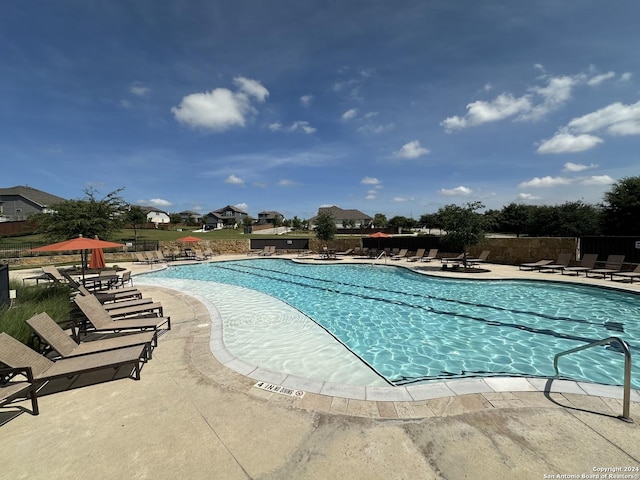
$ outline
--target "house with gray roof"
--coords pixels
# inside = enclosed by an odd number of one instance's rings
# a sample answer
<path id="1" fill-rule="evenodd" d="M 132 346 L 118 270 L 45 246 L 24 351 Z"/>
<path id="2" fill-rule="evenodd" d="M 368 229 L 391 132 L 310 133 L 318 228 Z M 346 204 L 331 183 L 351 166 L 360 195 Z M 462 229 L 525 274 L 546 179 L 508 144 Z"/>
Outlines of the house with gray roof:
<path id="1" fill-rule="evenodd" d="M 343 228 L 345 221 L 354 222 L 354 228 L 365 228 L 369 226 L 373 220 L 373 218 L 356 209 L 342 209 L 336 206 L 332 206 L 330 207 L 320 207 L 316 216 L 310 219 L 309 222 L 312 227 L 318 215 L 322 213 L 330 213 L 333 217 L 335 219 L 336 227 Z"/>
<path id="2" fill-rule="evenodd" d="M 59 203 L 66 201 L 66 199 L 34 188 L 29 186 L 16 186 L 7 188 L 0 188 L 0 221 L 22 221 L 27 220 L 29 216 L 34 214 L 51 212 L 50 206 Z"/>
<path id="3" fill-rule="evenodd" d="M 245 211 L 231 205 L 227 205 L 226 207 L 210 212 L 204 216 L 204 222 L 207 227 L 214 229 L 220 228 L 220 224 L 224 227 L 234 227 L 238 224 L 241 224 L 248 215 Z"/>
<path id="4" fill-rule="evenodd" d="M 257 224 L 262 225 L 269 224 L 273 224 L 276 219 L 283 221 L 285 216 L 276 211 L 263 211 L 258 213 L 258 219 Z"/>

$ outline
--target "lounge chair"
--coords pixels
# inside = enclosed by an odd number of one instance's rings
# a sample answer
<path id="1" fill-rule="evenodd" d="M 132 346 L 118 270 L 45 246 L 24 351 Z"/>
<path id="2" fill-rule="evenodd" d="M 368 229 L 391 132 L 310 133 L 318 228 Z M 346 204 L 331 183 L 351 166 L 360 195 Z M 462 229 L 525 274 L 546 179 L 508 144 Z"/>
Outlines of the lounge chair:
<path id="1" fill-rule="evenodd" d="M 590 274 L 601 275 L 603 279 L 608 275 L 612 275 L 621 272 L 625 256 L 623 255 L 617 255 L 613 254 L 608 256 L 607 260 L 603 268 L 599 268 L 588 270 L 584 273 L 588 278 Z"/>
<path id="2" fill-rule="evenodd" d="M 134 287 L 128 287 L 112 289 L 104 291 L 91 292 L 80 284 L 77 288 L 78 292 L 82 295 L 94 295 L 103 304 L 111 302 L 124 301 L 135 299 L 142 298 L 142 293 Z"/>
<path id="3" fill-rule="evenodd" d="M 611 273 L 611 279 L 612 281 L 614 276 L 626 278 L 630 279 L 630 283 L 633 283 L 633 279 L 636 278 L 640 278 L 640 263 L 633 271 L 619 272 L 615 272 Z"/>
<path id="4" fill-rule="evenodd" d="M 30 399 L 32 407 L 30 413 L 33 415 L 39 415 L 39 409 L 37 401 L 36 387 L 34 381 L 31 367 L 22 367 L 20 368 L 0 368 L 0 406 L 11 403 L 16 400 L 23 400 Z M 25 380 L 15 380 L 22 377 Z"/>
<path id="5" fill-rule="evenodd" d="M 536 262 L 528 263 L 524 263 L 519 265 L 519 269 L 522 270 L 530 270 L 528 271 L 538 270 L 543 267 L 547 265 L 553 264 L 554 262 L 553 260 L 543 259 L 545 260 L 540 260 Z"/>
<path id="6" fill-rule="evenodd" d="M 133 280 L 131 275 L 131 271 L 127 270 L 128 271 L 124 271 L 122 275 L 118 277 L 118 278 L 112 285 L 112 289 L 117 289 L 121 287 L 125 287 L 126 285 L 133 286 Z"/>
<path id="7" fill-rule="evenodd" d="M 545 265 L 538 269 L 541 272 L 546 271 L 555 272 L 559 270 L 561 271 L 568 266 L 572 258 L 572 254 L 564 252 L 559 254 L 558 258 L 555 263 Z"/>
<path id="8" fill-rule="evenodd" d="M 416 251 L 414 255 L 407 257 L 407 261 L 412 262 L 418 261 L 420 260 L 424 257 L 425 249 L 421 248 Z"/>
<path id="9" fill-rule="evenodd" d="M 269 245 L 264 247 L 263 251 L 259 252 L 258 255 L 263 256 L 270 256 L 274 254 L 275 254 L 276 249 L 275 245 Z"/>
<path id="10" fill-rule="evenodd" d="M 401 260 L 401 259 L 406 257 L 408 252 L 408 249 L 402 249 L 395 255 L 391 256 L 391 260 Z"/>
<path id="11" fill-rule="evenodd" d="M 459 263 L 464 261 L 465 254 L 461 252 L 461 254 L 455 257 L 447 257 L 441 258 L 441 262 L 444 264 L 449 263 Z"/>
<path id="12" fill-rule="evenodd" d="M 423 262 L 429 262 L 437 258 L 438 250 L 439 249 L 430 249 L 428 253 L 421 258 L 422 263 Z"/>
<path id="13" fill-rule="evenodd" d="M 54 282 L 64 284 L 68 284 L 68 278 L 62 275 L 58 268 L 53 265 L 50 265 L 41 267 L 44 274 L 50 278 Z"/>
<path id="14" fill-rule="evenodd" d="M 121 348 L 140 345 L 148 345 L 147 351 L 149 360 L 151 358 L 152 348 L 157 345 L 157 339 L 156 332 L 150 331 L 125 335 L 113 336 L 103 339 L 79 343 L 74 340 L 46 313 L 40 313 L 27 320 L 28 325 L 33 329 L 35 333 L 44 343 L 48 345 L 62 357 L 65 358 Z"/>
<path id="15" fill-rule="evenodd" d="M 467 258 L 466 260 L 468 265 L 472 267 L 479 264 L 484 263 L 487 261 L 489 254 L 490 256 L 490 251 L 482 251 L 480 255 L 476 258 Z"/>
<path id="16" fill-rule="evenodd" d="M 149 264 L 154 263 L 148 259 L 144 253 L 145 252 L 134 252 L 134 254 L 136 258 L 138 263 Z"/>
<path id="17" fill-rule="evenodd" d="M 73 299 L 91 325 L 91 330 L 99 332 L 121 332 L 141 330 L 149 330 L 158 331 L 158 335 L 163 330 L 167 331 L 171 329 L 170 317 L 143 317 L 118 319 L 114 319 L 103 307 L 95 296 L 84 296 L 78 295 Z M 85 321 L 76 327 L 82 332 L 86 332 L 89 328 Z"/>
<path id="18" fill-rule="evenodd" d="M 598 254 L 584 254 L 581 260 L 577 266 L 569 266 L 560 270 L 562 274 L 574 274 L 578 277 L 580 272 L 585 272 L 594 269 L 597 260 Z"/>
<path id="19" fill-rule="evenodd" d="M 354 249 L 352 248 L 350 248 L 346 250 L 341 252 L 336 252 L 335 255 L 342 256 L 351 255 L 354 251 Z"/>
<path id="20" fill-rule="evenodd" d="M 147 357 L 146 345 L 134 346 L 68 358 L 63 358 L 54 362 L 23 344 L 4 332 L 0 334 L 0 362 L 15 368 L 27 366 L 32 370 L 34 383 L 38 386 L 48 381 L 61 378 L 72 377 L 85 373 L 103 370 L 115 370 L 111 379 L 115 379 L 116 374 L 121 367 L 130 368 L 129 376 L 139 381 L 141 367 Z"/>

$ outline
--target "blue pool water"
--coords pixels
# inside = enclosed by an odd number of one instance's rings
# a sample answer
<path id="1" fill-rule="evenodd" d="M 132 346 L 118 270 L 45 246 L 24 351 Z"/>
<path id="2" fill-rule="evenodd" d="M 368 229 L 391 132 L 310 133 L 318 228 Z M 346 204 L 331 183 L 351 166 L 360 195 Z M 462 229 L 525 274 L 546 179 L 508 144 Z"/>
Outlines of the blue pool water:
<path id="1" fill-rule="evenodd" d="M 444 279 L 426 276 L 399 267 L 362 265 L 302 265 L 283 259 L 254 259 L 181 266 L 150 274 L 154 277 L 212 281 L 249 288 L 276 297 L 306 314 L 393 385 L 406 385 L 453 378 L 497 375 L 550 377 L 554 375 L 553 358 L 556 353 L 611 336 L 617 336 L 627 341 L 634 355 L 640 346 L 640 296 L 630 293 L 594 287 L 547 282 Z M 565 378 L 614 385 L 621 384 L 625 356 L 611 347 L 595 347 L 560 359 L 560 375 Z M 632 369 L 632 387 L 640 389 L 637 366 Z M 242 308 L 242 299 L 238 299 L 238 308 Z"/>

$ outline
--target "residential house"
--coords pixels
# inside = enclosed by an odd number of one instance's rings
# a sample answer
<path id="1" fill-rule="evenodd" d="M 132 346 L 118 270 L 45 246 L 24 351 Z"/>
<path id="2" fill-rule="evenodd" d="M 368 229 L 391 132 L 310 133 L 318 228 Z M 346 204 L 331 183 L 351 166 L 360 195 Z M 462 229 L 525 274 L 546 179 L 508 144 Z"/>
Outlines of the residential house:
<path id="1" fill-rule="evenodd" d="M 197 212 L 186 210 L 188 211 L 183 211 L 178 213 L 180 215 L 182 223 L 201 224 L 203 219 L 203 215 Z"/>
<path id="2" fill-rule="evenodd" d="M 13 221 L 25 221 L 30 215 L 38 213 L 49 213 L 53 211 L 49 208 L 52 205 L 66 201 L 64 198 L 27 186 L 16 186 L 8 188 L 0 188 L 0 221 L 4 222 Z"/>
<path id="3" fill-rule="evenodd" d="M 140 209 L 145 213 L 147 218 L 147 222 L 154 223 L 156 227 L 160 224 L 166 224 L 170 223 L 170 216 L 168 212 L 160 210 L 154 207 L 146 206 L 139 206 Z"/>
<path id="4" fill-rule="evenodd" d="M 343 228 L 346 222 L 353 222 L 353 228 L 366 228 L 370 226 L 373 220 L 373 218 L 356 209 L 342 209 L 336 206 L 332 206 L 330 207 L 319 207 L 317 215 L 309 220 L 309 223 L 313 226 L 318 215 L 322 213 L 330 213 L 335 220 L 336 226 L 338 228 Z"/>
<path id="5" fill-rule="evenodd" d="M 234 227 L 238 224 L 242 224 L 244 218 L 248 217 L 248 214 L 244 211 L 236 207 L 229 205 L 225 207 L 211 212 L 205 215 L 204 219 L 205 225 L 209 228 L 219 228 L 218 225 L 222 224 L 223 227 Z"/>
<path id="6" fill-rule="evenodd" d="M 276 211 L 264 211 L 258 213 L 258 219 L 257 224 L 261 225 L 270 224 L 274 224 L 277 218 L 281 224 L 284 219 L 283 215 Z"/>

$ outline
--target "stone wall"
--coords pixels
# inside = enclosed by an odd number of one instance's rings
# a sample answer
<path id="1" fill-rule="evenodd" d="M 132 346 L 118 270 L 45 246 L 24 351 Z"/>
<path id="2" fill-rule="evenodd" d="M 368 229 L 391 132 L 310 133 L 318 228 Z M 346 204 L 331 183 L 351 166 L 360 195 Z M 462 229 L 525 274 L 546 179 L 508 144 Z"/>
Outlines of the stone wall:
<path id="1" fill-rule="evenodd" d="M 524 237 L 522 238 L 487 238 L 480 244 L 471 247 L 469 251 L 472 256 L 477 256 L 484 250 L 490 250 L 489 262 L 493 263 L 513 265 L 545 259 L 556 259 L 561 252 L 570 252 L 576 255 L 578 244 L 577 238 L 534 237 L 534 238 Z M 246 254 L 250 252 L 250 239 L 220 239 L 218 240 L 203 240 L 197 243 L 199 247 L 209 246 L 213 251 L 222 254 Z M 80 254 L 70 254 L 68 255 L 41 255 L 30 257 L 22 257 L 19 262 L 11 263 L 23 266 L 39 266 L 49 264 L 80 263 Z M 329 242 L 329 247 L 338 251 L 343 251 L 361 246 L 360 237 L 340 237 Z M 108 263 L 127 262 L 136 260 L 134 253 L 118 252 L 104 254 Z M 314 237 L 309 237 L 309 243 L 310 249 L 315 252 L 321 252 L 325 244 Z M 161 247 L 185 246 L 179 242 L 160 242 Z M 455 256 L 460 252 L 447 252 L 439 251 L 438 257 Z M 293 249 L 290 253 L 296 253 Z"/>
<path id="2" fill-rule="evenodd" d="M 480 254 L 483 250 L 487 250 L 491 251 L 488 261 L 494 263 L 512 265 L 518 265 L 522 263 L 531 262 L 543 259 L 556 259 L 561 252 L 571 252 L 575 258 L 578 247 L 578 238 L 569 237 L 523 237 L 519 238 L 487 238 L 481 243 L 470 248 L 471 255 L 476 256 Z"/>

